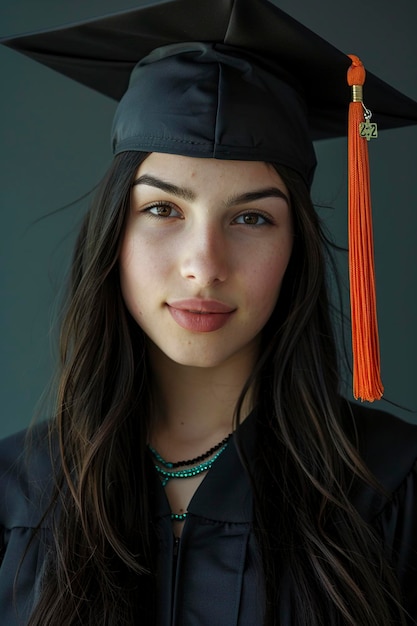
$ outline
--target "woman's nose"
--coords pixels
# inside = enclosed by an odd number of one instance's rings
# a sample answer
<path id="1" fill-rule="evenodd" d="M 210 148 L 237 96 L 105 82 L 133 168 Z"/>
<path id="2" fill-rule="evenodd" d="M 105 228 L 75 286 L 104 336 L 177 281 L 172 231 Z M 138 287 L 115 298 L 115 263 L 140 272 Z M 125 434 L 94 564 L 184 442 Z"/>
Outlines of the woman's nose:
<path id="1" fill-rule="evenodd" d="M 230 261 L 228 257 L 228 247 L 224 236 L 220 228 L 210 225 L 206 225 L 198 227 L 190 235 L 188 239 L 184 244 L 184 248 L 182 256 L 181 273 L 184 278 L 194 281 L 200 287 L 207 287 L 213 284 L 223 282 L 227 279 Z"/>

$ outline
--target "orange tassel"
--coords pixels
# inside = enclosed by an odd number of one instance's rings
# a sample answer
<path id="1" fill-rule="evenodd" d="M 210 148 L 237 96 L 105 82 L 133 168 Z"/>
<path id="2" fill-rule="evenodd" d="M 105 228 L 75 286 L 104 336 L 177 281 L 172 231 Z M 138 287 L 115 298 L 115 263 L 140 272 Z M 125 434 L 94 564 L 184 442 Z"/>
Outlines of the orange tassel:
<path id="1" fill-rule="evenodd" d="M 368 140 L 376 131 L 376 126 L 370 124 L 368 118 L 365 125 L 364 107 L 362 101 L 362 86 L 365 81 L 365 70 L 359 58 L 349 54 L 352 62 L 347 75 L 348 84 L 352 87 L 353 99 L 349 107 L 348 138 L 348 157 L 349 171 L 348 194 L 349 218 L 349 265 L 351 312 L 353 361 L 353 394 L 356 399 L 371 401 L 382 398 L 383 390 L 380 373 L 380 359 L 377 321 L 374 259 L 368 152 Z"/>

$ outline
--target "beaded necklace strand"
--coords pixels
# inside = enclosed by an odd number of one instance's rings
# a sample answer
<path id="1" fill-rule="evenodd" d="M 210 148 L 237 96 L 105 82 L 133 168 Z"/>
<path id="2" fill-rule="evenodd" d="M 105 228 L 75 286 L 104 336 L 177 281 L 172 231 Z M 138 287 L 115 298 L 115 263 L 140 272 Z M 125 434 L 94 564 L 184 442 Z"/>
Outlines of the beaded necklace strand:
<path id="1" fill-rule="evenodd" d="M 211 448 L 205 453 L 192 459 L 176 462 L 167 461 L 148 443 L 148 447 L 155 460 L 154 466 L 161 479 L 162 486 L 165 487 L 170 479 L 184 479 L 193 477 L 209 470 L 217 459 L 226 448 L 232 434 L 231 432 L 226 438 Z M 187 512 L 179 514 L 171 513 L 171 521 L 184 521 L 187 516 Z M 176 470 L 179 466 L 185 469 Z"/>
<path id="2" fill-rule="evenodd" d="M 227 444 L 232 434 L 232 432 L 220 442 L 211 448 L 203 454 L 199 456 L 189 460 L 174 462 L 166 461 L 152 446 L 148 445 L 148 447 L 155 459 L 162 465 L 167 468 L 172 469 L 185 466 L 195 465 L 207 459 L 218 450 Z"/>

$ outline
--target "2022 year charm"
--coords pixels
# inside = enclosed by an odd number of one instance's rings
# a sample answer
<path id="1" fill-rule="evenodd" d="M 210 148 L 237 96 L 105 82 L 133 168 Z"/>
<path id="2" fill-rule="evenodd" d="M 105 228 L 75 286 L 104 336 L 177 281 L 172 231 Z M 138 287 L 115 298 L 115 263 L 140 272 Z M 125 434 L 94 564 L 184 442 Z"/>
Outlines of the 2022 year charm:
<path id="1" fill-rule="evenodd" d="M 377 124 L 370 121 L 372 116 L 371 111 L 364 106 L 364 114 L 365 122 L 361 122 L 359 125 L 359 133 L 361 137 L 365 138 L 369 141 L 374 138 L 378 138 L 378 131 Z"/>

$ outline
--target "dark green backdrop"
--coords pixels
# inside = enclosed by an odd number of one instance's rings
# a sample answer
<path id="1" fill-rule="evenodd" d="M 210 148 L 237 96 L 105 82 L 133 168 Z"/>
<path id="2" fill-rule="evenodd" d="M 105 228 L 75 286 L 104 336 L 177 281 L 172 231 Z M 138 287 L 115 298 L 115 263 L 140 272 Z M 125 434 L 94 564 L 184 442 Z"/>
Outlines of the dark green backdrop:
<path id="1" fill-rule="evenodd" d="M 110 161 L 109 132 L 114 106 L 112 102 L 7 49 L 0 47 L 1 89 L 0 108 L 1 156 L 0 179 L 1 216 L 1 392 L 0 436 L 26 426 L 37 409 L 43 416 L 47 411 L 45 402 L 39 401 L 54 371 L 57 303 L 61 294 L 75 232 L 86 204 L 53 213 L 92 188 Z M 417 232 L 417 128 L 385 131 L 371 149 L 378 299 L 383 376 L 387 398 L 415 410 L 417 406 L 417 382 L 415 378 L 417 355 L 417 271 L 416 254 Z M 350 0 L 349 4 L 327 0 L 276 0 L 278 5 L 344 51 L 359 55 L 370 70 L 417 100 L 417 0 Z M 58 25 L 138 5 L 132 0 L 2 0 L 0 8 L 0 34 L 4 36 Z M 313 193 L 315 201 L 335 207 L 324 213 L 337 242 L 346 243 L 346 145 L 344 140 L 331 140 L 316 146 L 320 162 Z M 416 420 L 416 413 L 407 413 L 394 407 L 393 411 L 409 420 Z M 316 95 L 320 99 L 320 84 Z"/>

